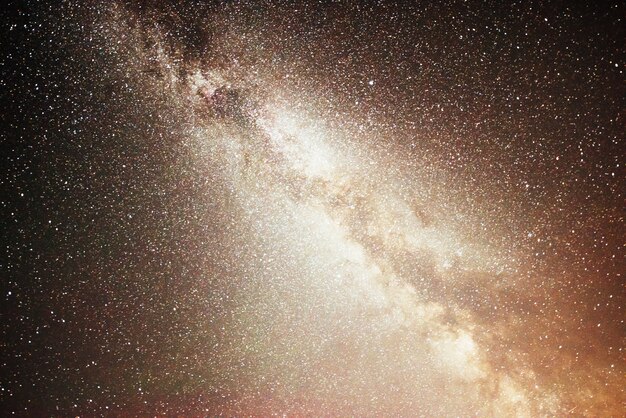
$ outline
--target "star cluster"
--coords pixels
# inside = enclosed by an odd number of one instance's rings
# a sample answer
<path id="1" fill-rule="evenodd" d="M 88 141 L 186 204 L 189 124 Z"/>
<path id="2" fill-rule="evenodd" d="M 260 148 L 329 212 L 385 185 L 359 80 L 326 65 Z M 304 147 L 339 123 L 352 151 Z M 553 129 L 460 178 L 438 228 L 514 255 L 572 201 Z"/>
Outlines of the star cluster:
<path id="1" fill-rule="evenodd" d="M 443 416 L 619 416 L 625 407 L 623 202 L 624 8 L 619 2 L 596 5 L 466 2 L 321 2 L 67 2 L 26 2 L 6 8 L 2 21 L 4 48 L 0 63 L 4 105 L 2 201 L 3 237 L 2 351 L 0 395 L 3 410 L 16 415 Z"/>

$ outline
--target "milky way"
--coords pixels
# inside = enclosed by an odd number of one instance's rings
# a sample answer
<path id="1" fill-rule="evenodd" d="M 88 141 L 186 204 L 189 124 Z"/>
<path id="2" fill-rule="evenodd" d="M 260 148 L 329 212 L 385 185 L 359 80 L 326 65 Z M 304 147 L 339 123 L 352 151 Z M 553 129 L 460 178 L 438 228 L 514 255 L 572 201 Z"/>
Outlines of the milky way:
<path id="1" fill-rule="evenodd" d="M 29 3 L 6 9 L 2 37 L 11 41 L 1 59 L 6 132 L 3 213 L 3 354 L 0 396 L 4 411 L 20 415 L 347 416 L 621 416 L 625 407 L 623 213 L 624 6 L 618 3 L 595 6 L 459 3 L 405 5 L 244 3 L 116 2 Z"/>

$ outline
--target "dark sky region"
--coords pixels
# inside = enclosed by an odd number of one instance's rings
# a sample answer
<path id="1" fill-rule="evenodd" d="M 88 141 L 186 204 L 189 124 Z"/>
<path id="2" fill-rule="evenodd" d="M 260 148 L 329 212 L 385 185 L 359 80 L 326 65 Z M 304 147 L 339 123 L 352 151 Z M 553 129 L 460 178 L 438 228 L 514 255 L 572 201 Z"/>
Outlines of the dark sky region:
<path id="1" fill-rule="evenodd" d="M 453 417 L 622 416 L 625 409 L 624 293 L 624 2 L 603 2 L 275 2 L 117 1 L 15 1 L 1 7 L 0 97 L 2 101 L 1 251 L 0 408 L 6 416 L 119 416 L 152 415 L 207 416 L 402 416 Z"/>

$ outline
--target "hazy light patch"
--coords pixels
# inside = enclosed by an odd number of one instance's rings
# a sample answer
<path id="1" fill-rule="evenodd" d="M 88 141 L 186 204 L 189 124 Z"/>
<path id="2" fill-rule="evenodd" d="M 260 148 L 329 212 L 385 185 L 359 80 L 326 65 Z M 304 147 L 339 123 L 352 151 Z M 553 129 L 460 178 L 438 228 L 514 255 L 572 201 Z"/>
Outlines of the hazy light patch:
<path id="1" fill-rule="evenodd" d="M 448 331 L 444 332 L 440 337 L 432 341 L 431 344 L 437 355 L 446 367 L 460 378 L 467 381 L 473 381 L 485 376 L 485 372 L 481 369 L 478 357 L 479 348 L 471 335 L 467 331 L 461 330 L 455 333 Z"/>
<path id="2" fill-rule="evenodd" d="M 303 174 L 310 178 L 316 178 L 331 179 L 336 170 L 336 166 L 338 155 L 338 150 L 332 148 L 328 143 L 322 130 L 296 116 L 285 111 L 276 111 L 272 121 L 261 120 L 260 125 L 267 131 L 274 146 L 278 152 L 285 156 L 294 170 Z"/>

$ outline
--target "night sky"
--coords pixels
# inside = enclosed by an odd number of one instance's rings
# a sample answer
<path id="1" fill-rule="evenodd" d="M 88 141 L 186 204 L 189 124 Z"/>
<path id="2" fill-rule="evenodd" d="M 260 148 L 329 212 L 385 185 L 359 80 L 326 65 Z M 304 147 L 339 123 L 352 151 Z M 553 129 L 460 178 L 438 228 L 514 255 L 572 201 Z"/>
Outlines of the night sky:
<path id="1" fill-rule="evenodd" d="M 440 2 L 198 2 L 103 1 L 16 1 L 0 9 L 1 188 L 1 289 L 0 410 L 2 416 L 133 416 L 143 414 L 193 416 L 400 416 L 453 417 L 623 416 L 626 409 L 624 199 L 625 31 L 625 2 L 444 1 Z"/>

